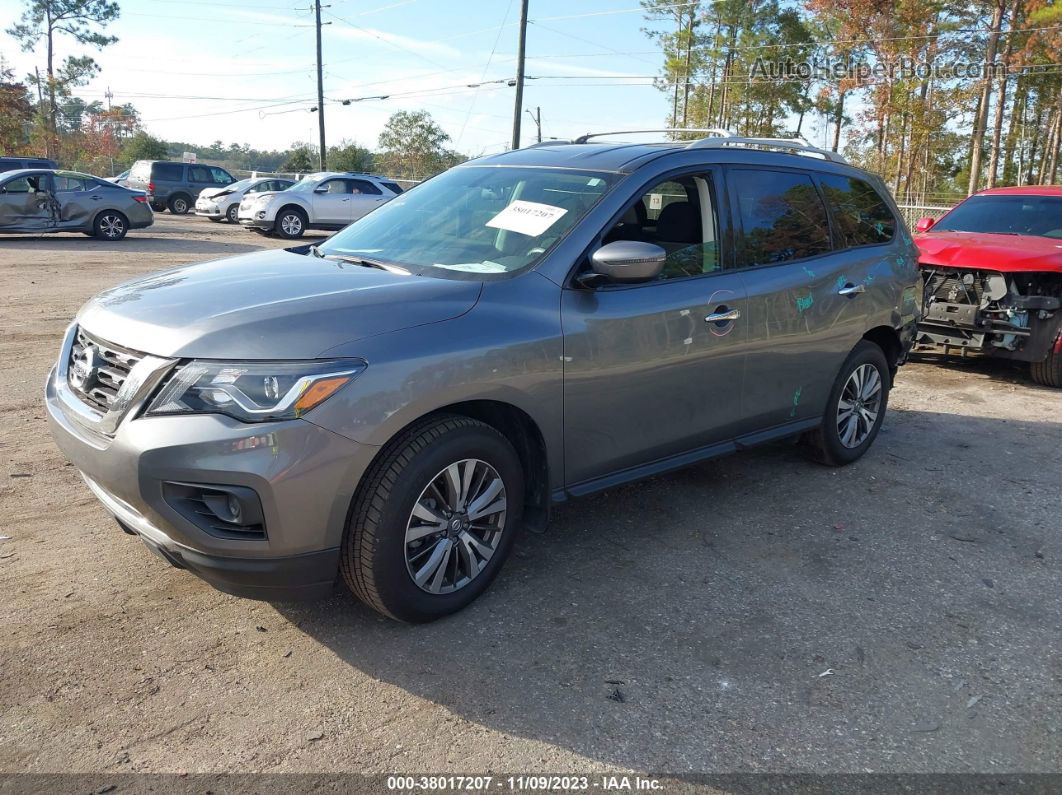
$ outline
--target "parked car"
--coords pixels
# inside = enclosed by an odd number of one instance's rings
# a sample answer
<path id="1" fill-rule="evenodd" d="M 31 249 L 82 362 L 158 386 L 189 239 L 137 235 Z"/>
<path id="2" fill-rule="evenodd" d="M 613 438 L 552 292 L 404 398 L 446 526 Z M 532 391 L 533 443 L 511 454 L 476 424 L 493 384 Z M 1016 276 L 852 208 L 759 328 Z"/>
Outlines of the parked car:
<path id="1" fill-rule="evenodd" d="M 268 234 L 274 233 L 285 238 L 299 238 L 308 229 L 337 230 L 360 218 L 387 201 L 402 193 L 402 189 L 392 181 L 373 175 L 348 172 L 321 172 L 309 175 L 282 193 L 262 193 L 244 198 L 239 205 L 238 218 L 240 225 Z"/>
<path id="2" fill-rule="evenodd" d="M 925 296 L 925 316 L 919 327 L 918 344 L 967 351 L 1029 363 L 1033 380 L 1047 386 L 1062 388 L 1062 185 L 988 189 L 966 199 L 938 220 L 923 218 L 917 223 L 915 241 L 919 249 Z"/>
<path id="3" fill-rule="evenodd" d="M 237 220 L 237 215 L 241 200 L 246 197 L 253 197 L 262 193 L 283 191 L 295 184 L 295 180 L 270 177 L 268 178 L 251 178 L 238 181 L 224 187 L 205 188 L 200 193 L 195 205 L 195 213 L 217 222 L 224 220 L 234 224 Z"/>
<path id="4" fill-rule="evenodd" d="M 25 169 L 58 169 L 58 164 L 53 160 L 45 158 L 0 156 L 0 173 L 9 171 Z"/>
<path id="5" fill-rule="evenodd" d="M 46 388 L 47 411 L 56 441 L 118 523 L 173 563 L 232 593 L 270 599 L 327 594 L 339 573 L 353 592 L 384 615 L 423 622 L 456 611 L 476 598 L 497 574 L 523 524 L 544 527 L 552 504 L 773 440 L 800 436 L 815 459 L 834 466 L 854 462 L 868 450 L 880 429 L 894 375 L 913 339 L 918 313 L 917 252 L 881 179 L 844 163 L 838 155 L 792 142 L 728 137 L 654 144 L 551 143 L 471 161 L 425 182 L 323 242 L 166 270 L 106 291 L 83 307 L 67 333 Z M 329 174 L 308 183 L 350 178 Z"/>
<path id="6" fill-rule="evenodd" d="M 194 200 L 203 189 L 230 185 L 236 181 L 228 171 L 221 167 L 204 164 L 164 161 L 141 160 L 135 162 L 131 168 L 128 180 L 128 187 L 145 191 L 149 197 L 152 209 L 160 212 L 166 209 L 175 214 L 185 214 L 193 208 Z"/>
<path id="7" fill-rule="evenodd" d="M 121 240 L 130 229 L 144 228 L 153 224 L 153 216 L 144 193 L 123 188 L 96 177 L 71 171 L 34 169 L 22 169 L 0 174 L 0 233 L 80 232 L 106 240 Z"/>
<path id="8" fill-rule="evenodd" d="M 106 181 L 122 186 L 127 186 L 129 171 L 128 169 L 115 176 L 106 178 Z"/>

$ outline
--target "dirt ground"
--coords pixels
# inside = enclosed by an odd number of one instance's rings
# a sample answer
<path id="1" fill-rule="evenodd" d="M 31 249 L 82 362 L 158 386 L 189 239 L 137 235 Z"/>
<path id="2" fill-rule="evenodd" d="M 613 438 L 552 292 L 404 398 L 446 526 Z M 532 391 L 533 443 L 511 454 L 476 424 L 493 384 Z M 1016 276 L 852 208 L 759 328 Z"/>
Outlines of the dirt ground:
<path id="1" fill-rule="evenodd" d="M 293 606 L 246 601 L 218 593 L 191 575 L 168 567 L 113 522 L 54 448 L 43 416 L 42 386 L 66 325 L 89 296 L 135 274 L 282 243 L 203 219 L 166 216 L 117 245 L 75 235 L 0 239 L 0 536 L 0 594 L 0 771 L 199 771 L 550 772 L 622 769 L 658 772 L 1062 771 L 1062 393 L 1038 387 L 1007 365 L 916 363 L 903 367 L 880 438 L 862 462 L 839 471 L 806 463 L 792 445 L 779 444 L 564 505 L 546 535 L 525 535 L 492 590 L 461 615 L 415 628 L 386 621 L 339 590 L 327 601 Z"/>

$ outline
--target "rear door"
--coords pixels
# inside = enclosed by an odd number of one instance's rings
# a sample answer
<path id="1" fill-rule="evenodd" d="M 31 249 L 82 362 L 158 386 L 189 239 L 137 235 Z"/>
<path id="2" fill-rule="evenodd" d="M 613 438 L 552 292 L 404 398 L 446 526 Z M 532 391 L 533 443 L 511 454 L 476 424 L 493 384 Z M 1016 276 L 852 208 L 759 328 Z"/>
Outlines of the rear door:
<path id="1" fill-rule="evenodd" d="M 563 291 L 561 308 L 564 339 L 565 480 L 575 494 L 581 485 L 618 472 L 732 439 L 741 423 L 741 389 L 748 324 L 745 292 L 740 273 L 730 270 L 720 248 L 719 216 L 714 173 L 703 169 L 671 177 L 640 190 L 619 218 L 601 234 L 600 244 L 620 240 L 641 240 L 662 246 L 669 254 L 661 279 L 641 284 L 604 286 L 591 290 L 572 285 Z"/>
<path id="2" fill-rule="evenodd" d="M 81 177 L 77 175 L 56 173 L 53 177 L 55 196 L 59 204 L 59 228 L 80 230 L 90 228 L 97 209 L 104 196 L 104 192 L 94 180 Z"/>
<path id="3" fill-rule="evenodd" d="M 370 181 L 362 179 L 350 179 L 352 193 L 351 204 L 351 221 L 359 219 L 373 209 L 386 201 L 389 196 L 385 196 L 382 190 Z"/>
<path id="4" fill-rule="evenodd" d="M 190 188 L 193 198 L 197 197 L 202 190 L 206 188 L 214 188 L 219 186 L 215 181 L 210 167 L 202 165 L 189 165 L 187 168 L 187 177 L 190 184 Z"/>
<path id="5" fill-rule="evenodd" d="M 312 197 L 313 216 L 310 220 L 314 223 L 330 225 L 345 225 L 351 221 L 351 187 L 348 179 L 336 177 L 325 180 L 315 188 Z"/>
<path id="6" fill-rule="evenodd" d="M 862 292 L 868 276 L 867 258 L 846 248 L 831 232 L 825 201 L 816 174 L 802 169 L 737 167 L 727 169 L 726 176 L 735 227 L 737 259 L 743 268 L 748 296 L 749 352 L 743 396 L 748 430 L 758 430 L 820 417 L 840 366 L 868 327 L 869 310 Z"/>

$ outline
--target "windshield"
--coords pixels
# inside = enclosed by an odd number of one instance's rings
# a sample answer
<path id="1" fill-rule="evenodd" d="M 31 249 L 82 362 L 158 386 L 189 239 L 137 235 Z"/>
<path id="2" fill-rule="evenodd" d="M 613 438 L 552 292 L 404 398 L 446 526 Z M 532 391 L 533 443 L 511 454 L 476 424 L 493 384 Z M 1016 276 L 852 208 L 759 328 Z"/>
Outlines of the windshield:
<path id="1" fill-rule="evenodd" d="M 1062 239 L 1062 196 L 1014 195 L 988 195 L 972 197 L 960 204 L 938 222 L 932 229 L 943 230 L 1049 237 L 1055 239 Z"/>
<path id="2" fill-rule="evenodd" d="M 318 248 L 324 255 L 361 256 L 395 263 L 415 272 L 427 266 L 457 272 L 485 274 L 515 272 L 536 263 L 608 190 L 619 176 L 605 173 L 572 171 L 568 169 L 466 166 L 452 169 L 395 198 L 332 237 Z"/>
<path id="3" fill-rule="evenodd" d="M 306 176 L 286 189 L 297 192 L 310 192 L 325 178 L 318 174 Z"/>
<path id="4" fill-rule="evenodd" d="M 248 187 L 256 181 L 256 180 L 248 178 L 224 186 L 224 191 L 239 191 Z"/>

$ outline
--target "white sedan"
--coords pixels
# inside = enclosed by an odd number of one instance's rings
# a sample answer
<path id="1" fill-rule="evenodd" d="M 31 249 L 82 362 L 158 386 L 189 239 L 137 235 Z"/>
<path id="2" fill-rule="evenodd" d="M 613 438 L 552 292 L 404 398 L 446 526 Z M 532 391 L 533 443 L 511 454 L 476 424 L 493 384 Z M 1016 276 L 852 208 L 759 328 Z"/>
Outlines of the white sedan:
<path id="1" fill-rule="evenodd" d="M 282 191 L 295 184 L 293 180 L 273 177 L 259 177 L 246 179 L 221 187 L 206 188 L 201 191 L 195 205 L 195 214 L 206 217 L 215 222 L 224 220 L 235 225 L 241 200 L 246 196 L 260 193 Z"/>

